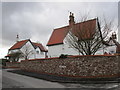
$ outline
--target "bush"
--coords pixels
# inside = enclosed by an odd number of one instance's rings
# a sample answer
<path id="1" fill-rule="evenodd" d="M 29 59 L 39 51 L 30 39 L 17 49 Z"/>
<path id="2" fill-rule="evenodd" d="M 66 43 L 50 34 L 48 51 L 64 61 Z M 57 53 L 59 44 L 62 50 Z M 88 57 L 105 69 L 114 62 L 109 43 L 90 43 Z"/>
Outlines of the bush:
<path id="1" fill-rule="evenodd" d="M 6 66 L 6 62 L 9 62 L 9 60 L 5 59 L 1 59 L 3 67 L 4 66 Z"/>
<path id="2" fill-rule="evenodd" d="M 68 55 L 62 54 L 58 57 L 61 58 L 67 58 Z"/>

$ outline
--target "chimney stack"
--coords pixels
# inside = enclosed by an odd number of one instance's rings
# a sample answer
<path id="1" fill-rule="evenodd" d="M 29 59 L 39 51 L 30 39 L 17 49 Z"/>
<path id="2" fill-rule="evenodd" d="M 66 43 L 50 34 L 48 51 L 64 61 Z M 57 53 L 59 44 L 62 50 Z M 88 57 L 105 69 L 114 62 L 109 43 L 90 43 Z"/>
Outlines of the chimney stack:
<path id="1" fill-rule="evenodd" d="M 112 39 L 117 39 L 116 33 L 114 33 L 116 32 L 112 33 Z"/>
<path id="2" fill-rule="evenodd" d="M 19 42 L 19 35 L 17 33 L 16 42 Z"/>
<path id="3" fill-rule="evenodd" d="M 69 22 L 69 26 L 73 26 L 71 25 L 75 24 L 74 18 L 74 14 L 71 12 L 70 11 Z"/>

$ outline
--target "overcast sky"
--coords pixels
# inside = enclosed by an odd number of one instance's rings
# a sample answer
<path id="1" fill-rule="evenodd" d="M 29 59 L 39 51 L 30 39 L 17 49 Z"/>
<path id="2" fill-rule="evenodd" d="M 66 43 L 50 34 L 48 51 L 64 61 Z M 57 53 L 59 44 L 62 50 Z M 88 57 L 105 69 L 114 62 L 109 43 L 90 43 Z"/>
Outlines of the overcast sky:
<path id="1" fill-rule="evenodd" d="M 117 22 L 118 18 L 118 3 L 116 2 L 75 2 L 2 2 L 2 39 L 0 36 L 0 40 L 2 40 L 2 49 L 4 52 L 4 54 L 1 54 L 0 58 L 7 54 L 7 49 L 11 47 L 16 41 L 16 35 L 19 34 L 19 38 L 20 40 L 27 39 L 31 39 L 31 41 L 38 42 L 42 43 L 45 47 L 47 43 L 52 32 L 54 28 L 57 28 L 68 25 L 69 15 L 69 13 L 70 11 L 74 13 L 75 19 L 78 23 L 81 15 L 83 15 L 88 12 L 90 13 L 90 18 L 103 17 L 103 16 L 109 20 L 110 19 L 114 19 L 115 23 Z"/>

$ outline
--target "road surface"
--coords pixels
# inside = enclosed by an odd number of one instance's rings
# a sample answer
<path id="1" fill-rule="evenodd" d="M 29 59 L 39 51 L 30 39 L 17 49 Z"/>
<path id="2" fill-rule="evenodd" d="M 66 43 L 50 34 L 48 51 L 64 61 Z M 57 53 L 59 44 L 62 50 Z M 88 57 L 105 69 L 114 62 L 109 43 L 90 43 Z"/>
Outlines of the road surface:
<path id="1" fill-rule="evenodd" d="M 6 72 L 10 69 L 3 69 L 2 72 L 2 74 L 1 73 L 0 75 L 2 75 L 2 81 L 3 80 L 2 82 L 3 88 L 79 88 L 79 90 L 120 90 L 120 84 L 116 83 L 106 84 L 78 84 L 62 83 L 52 82 L 48 81 L 35 78 L 27 76 L 14 73 L 10 72 Z"/>
<path id="2" fill-rule="evenodd" d="M 5 70 L 4 69 L 2 73 L 4 75 L 2 76 L 3 82 L 3 88 L 64 88 L 64 86 L 58 83 L 49 82 L 47 81 L 34 78 L 26 76 L 13 73 L 8 72 Z"/>

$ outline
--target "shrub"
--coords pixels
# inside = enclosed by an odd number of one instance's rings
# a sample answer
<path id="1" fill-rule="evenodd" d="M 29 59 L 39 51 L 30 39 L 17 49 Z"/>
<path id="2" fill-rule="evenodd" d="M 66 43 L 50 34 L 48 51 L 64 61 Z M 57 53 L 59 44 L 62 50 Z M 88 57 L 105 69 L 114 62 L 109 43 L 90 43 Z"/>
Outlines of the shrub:
<path id="1" fill-rule="evenodd" d="M 68 55 L 62 54 L 58 57 L 61 58 L 67 58 Z"/>

